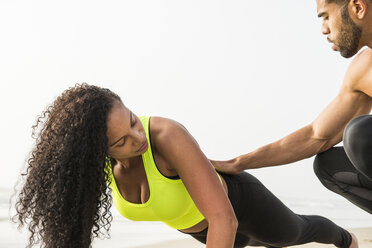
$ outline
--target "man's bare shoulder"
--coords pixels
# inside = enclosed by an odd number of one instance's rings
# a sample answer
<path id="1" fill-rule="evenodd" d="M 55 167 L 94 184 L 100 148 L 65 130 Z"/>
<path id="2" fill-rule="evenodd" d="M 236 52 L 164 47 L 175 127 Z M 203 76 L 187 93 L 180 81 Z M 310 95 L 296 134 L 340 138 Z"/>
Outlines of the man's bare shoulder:
<path id="1" fill-rule="evenodd" d="M 345 76 L 344 85 L 349 88 L 366 93 L 371 96 L 372 94 L 372 49 L 366 48 L 358 53 L 350 64 Z"/>
<path id="2" fill-rule="evenodd" d="M 368 48 L 365 48 L 357 54 L 353 60 L 350 65 L 349 70 L 351 70 L 355 73 L 357 73 L 361 76 L 362 76 L 366 73 L 372 70 L 372 66 L 371 68 L 372 62 L 372 49 Z"/>
<path id="3" fill-rule="evenodd" d="M 357 63 L 363 66 L 363 65 L 368 66 L 366 65 L 371 65 L 372 61 L 372 49 L 367 47 L 359 52 L 355 57 L 352 62 L 353 63 Z"/>

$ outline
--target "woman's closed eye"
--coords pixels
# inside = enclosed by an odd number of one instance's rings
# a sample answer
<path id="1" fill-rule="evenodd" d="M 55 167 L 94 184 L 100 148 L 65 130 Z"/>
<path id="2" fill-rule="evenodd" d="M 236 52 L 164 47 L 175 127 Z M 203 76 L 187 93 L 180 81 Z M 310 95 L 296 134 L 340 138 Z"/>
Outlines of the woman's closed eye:
<path id="1" fill-rule="evenodd" d="M 135 126 L 137 123 L 137 119 L 135 115 L 131 112 L 130 115 L 130 122 L 131 128 Z M 121 141 L 119 141 L 121 142 L 117 144 L 116 147 L 123 147 L 125 145 L 126 141 L 126 137 L 123 137 Z"/>
<path id="2" fill-rule="evenodd" d="M 115 146 L 118 147 L 123 147 L 126 142 L 126 139 L 124 138 L 122 138 L 122 141 L 117 145 Z"/>

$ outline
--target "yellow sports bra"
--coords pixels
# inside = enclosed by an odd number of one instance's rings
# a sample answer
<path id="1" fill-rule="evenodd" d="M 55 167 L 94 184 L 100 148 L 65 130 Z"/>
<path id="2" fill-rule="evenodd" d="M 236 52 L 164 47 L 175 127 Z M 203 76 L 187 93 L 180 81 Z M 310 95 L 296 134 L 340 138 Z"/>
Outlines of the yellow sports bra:
<path id="1" fill-rule="evenodd" d="M 146 136 L 148 141 L 148 149 L 142 156 L 144 166 L 149 186 L 150 196 L 147 202 L 143 204 L 137 204 L 126 201 L 118 189 L 112 171 L 109 171 L 109 176 L 111 180 L 110 187 L 112 191 L 114 204 L 122 216 L 134 221 L 160 221 L 175 229 L 186 229 L 195 225 L 204 219 L 204 216 L 198 210 L 183 183 L 181 179 L 170 179 L 162 175 L 157 168 L 153 158 L 149 135 L 149 123 L 150 117 L 139 117 L 142 123 L 146 132 Z"/>

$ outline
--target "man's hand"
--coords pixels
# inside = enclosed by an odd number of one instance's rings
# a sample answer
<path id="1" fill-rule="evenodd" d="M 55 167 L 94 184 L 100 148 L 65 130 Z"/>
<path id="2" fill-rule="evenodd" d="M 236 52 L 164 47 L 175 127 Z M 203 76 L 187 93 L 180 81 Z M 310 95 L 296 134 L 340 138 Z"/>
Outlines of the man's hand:
<path id="1" fill-rule="evenodd" d="M 220 161 L 210 160 L 210 161 L 217 171 L 227 174 L 232 174 L 234 175 L 239 174 L 244 170 L 241 170 L 238 166 L 238 158 L 234 158 L 234 159 L 224 161 Z"/>

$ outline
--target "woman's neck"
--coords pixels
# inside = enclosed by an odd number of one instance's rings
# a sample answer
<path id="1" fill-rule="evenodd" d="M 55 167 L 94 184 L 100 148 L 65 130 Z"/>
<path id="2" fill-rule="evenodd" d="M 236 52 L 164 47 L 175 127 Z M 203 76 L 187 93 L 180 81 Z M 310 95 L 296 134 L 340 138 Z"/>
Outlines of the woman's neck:
<path id="1" fill-rule="evenodd" d="M 118 166 L 120 166 L 122 170 L 133 170 L 134 168 L 138 168 L 139 166 L 142 162 L 142 156 L 137 156 L 135 157 L 130 158 L 123 160 L 117 160 Z"/>

